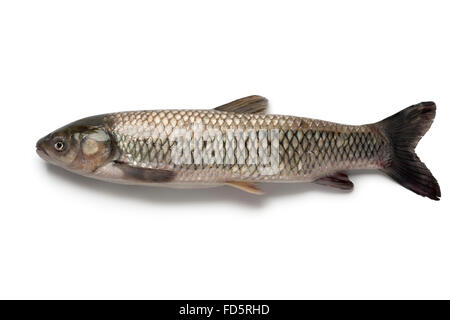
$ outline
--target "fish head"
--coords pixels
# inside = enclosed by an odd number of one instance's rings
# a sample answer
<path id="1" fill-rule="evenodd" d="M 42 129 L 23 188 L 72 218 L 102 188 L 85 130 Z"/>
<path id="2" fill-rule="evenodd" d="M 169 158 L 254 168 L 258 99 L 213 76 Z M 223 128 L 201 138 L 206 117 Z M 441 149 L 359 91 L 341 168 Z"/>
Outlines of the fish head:
<path id="1" fill-rule="evenodd" d="M 89 174 L 110 161 L 114 150 L 111 136 L 101 120 L 104 117 L 96 116 L 79 120 L 58 129 L 38 140 L 36 146 L 36 150 L 39 156 L 50 163 L 55 165 L 80 174 Z"/>

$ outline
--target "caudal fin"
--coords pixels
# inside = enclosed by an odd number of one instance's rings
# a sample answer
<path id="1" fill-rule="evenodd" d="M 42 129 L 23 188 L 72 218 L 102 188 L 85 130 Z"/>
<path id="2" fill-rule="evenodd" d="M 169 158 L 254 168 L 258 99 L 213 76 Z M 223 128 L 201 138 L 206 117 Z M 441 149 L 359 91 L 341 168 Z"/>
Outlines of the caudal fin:
<path id="1" fill-rule="evenodd" d="M 420 160 L 414 150 L 421 137 L 428 131 L 435 117 L 436 110 L 436 106 L 434 102 L 424 102 L 411 106 L 387 118 L 376 124 L 388 139 L 392 148 L 383 164 L 382 170 L 403 186 L 418 194 L 434 200 L 439 200 L 441 196 L 440 188 L 438 183 L 426 166 Z"/>

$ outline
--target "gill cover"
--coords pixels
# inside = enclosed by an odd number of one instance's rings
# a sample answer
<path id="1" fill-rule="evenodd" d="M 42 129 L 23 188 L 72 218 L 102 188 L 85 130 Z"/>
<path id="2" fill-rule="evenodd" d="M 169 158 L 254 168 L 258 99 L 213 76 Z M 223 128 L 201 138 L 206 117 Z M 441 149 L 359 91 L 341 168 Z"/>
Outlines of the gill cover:
<path id="1" fill-rule="evenodd" d="M 79 133 L 79 151 L 71 166 L 71 169 L 80 170 L 86 172 L 92 172 L 105 163 L 112 155 L 113 147 L 110 135 L 102 128 L 93 128 Z"/>

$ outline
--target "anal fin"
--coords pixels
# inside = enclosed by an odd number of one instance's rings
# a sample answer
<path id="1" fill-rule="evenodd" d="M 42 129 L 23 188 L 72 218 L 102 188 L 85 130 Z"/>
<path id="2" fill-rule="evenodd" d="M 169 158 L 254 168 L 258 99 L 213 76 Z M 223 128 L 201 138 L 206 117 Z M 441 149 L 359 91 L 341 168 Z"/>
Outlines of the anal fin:
<path id="1" fill-rule="evenodd" d="M 335 173 L 318 179 L 314 181 L 314 183 L 328 186 L 344 190 L 349 190 L 353 189 L 353 185 L 352 181 L 350 181 L 347 174 L 343 172 L 337 172 Z"/>
<path id="2" fill-rule="evenodd" d="M 263 193 L 264 192 L 253 184 L 249 182 L 237 181 L 229 181 L 225 184 L 244 191 L 253 194 L 258 195 L 262 195 Z"/>

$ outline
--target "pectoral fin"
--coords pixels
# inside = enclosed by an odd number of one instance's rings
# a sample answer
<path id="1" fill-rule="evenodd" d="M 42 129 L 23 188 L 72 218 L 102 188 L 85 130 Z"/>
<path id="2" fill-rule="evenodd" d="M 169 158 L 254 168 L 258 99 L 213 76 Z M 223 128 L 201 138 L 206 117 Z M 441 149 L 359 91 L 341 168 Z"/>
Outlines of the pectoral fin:
<path id="1" fill-rule="evenodd" d="M 226 184 L 233 187 L 244 191 L 253 194 L 258 195 L 262 195 L 263 193 L 264 192 L 253 184 L 248 182 L 234 181 L 227 181 Z"/>
<path id="2" fill-rule="evenodd" d="M 320 178 L 314 181 L 314 183 L 328 186 L 344 190 L 349 190 L 353 189 L 353 184 L 349 179 L 347 174 L 343 172 L 336 172 L 334 174 Z"/>
<path id="3" fill-rule="evenodd" d="M 146 168 L 134 167 L 122 162 L 115 162 L 113 166 L 120 168 L 127 179 L 138 181 L 140 182 L 157 183 L 169 182 L 173 180 L 176 174 L 174 171 L 170 170 L 160 169 Z"/>
<path id="4" fill-rule="evenodd" d="M 254 95 L 239 99 L 223 105 L 215 108 L 214 110 L 227 112 L 242 113 L 266 113 L 267 108 L 268 104 L 268 100 L 261 96 Z"/>

